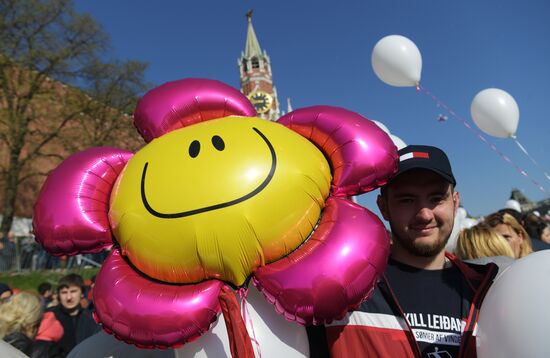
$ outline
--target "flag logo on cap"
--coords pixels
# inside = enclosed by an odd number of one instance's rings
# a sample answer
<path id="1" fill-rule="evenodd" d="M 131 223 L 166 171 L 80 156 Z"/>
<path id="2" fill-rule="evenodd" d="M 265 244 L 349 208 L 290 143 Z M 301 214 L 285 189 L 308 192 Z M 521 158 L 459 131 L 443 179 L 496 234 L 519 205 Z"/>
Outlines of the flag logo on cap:
<path id="1" fill-rule="evenodd" d="M 412 152 L 406 153 L 400 156 L 400 162 L 410 159 L 417 158 L 429 159 L 429 153 L 425 152 L 421 152 L 415 151 L 417 152 Z"/>

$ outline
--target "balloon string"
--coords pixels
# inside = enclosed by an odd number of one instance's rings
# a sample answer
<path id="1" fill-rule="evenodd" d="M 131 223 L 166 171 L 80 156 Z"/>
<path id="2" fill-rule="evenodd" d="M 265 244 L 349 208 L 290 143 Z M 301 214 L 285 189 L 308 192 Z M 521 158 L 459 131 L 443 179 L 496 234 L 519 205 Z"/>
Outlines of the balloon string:
<path id="1" fill-rule="evenodd" d="M 478 131 L 473 127 L 463 118 L 459 115 L 451 108 L 426 88 L 418 84 L 415 89 L 419 92 L 423 92 L 433 100 L 440 107 L 444 108 L 454 119 L 459 121 L 475 135 L 479 139 L 486 144 L 497 154 L 505 161 L 514 167 L 516 171 L 525 177 L 529 180 L 541 191 L 546 195 L 548 195 L 548 193 L 542 185 L 534 179 L 528 175 L 526 171 L 513 162 L 510 158 L 498 149 L 494 144 L 490 142 Z"/>
<path id="2" fill-rule="evenodd" d="M 241 298 L 241 314 L 245 323 L 245 325 L 250 326 L 252 333 L 252 337 L 250 337 L 251 341 L 255 344 L 257 348 L 257 352 L 260 358 L 262 357 L 259 343 L 256 337 L 253 323 L 251 315 L 246 304 L 246 300 L 248 293 L 248 289 L 243 287 L 238 290 L 239 297 Z M 248 322 L 246 321 L 248 316 Z"/>
<path id="3" fill-rule="evenodd" d="M 511 137 L 520 149 L 537 167 L 545 176 L 550 182 L 550 176 L 540 164 L 532 157 L 521 143 L 515 137 Z"/>

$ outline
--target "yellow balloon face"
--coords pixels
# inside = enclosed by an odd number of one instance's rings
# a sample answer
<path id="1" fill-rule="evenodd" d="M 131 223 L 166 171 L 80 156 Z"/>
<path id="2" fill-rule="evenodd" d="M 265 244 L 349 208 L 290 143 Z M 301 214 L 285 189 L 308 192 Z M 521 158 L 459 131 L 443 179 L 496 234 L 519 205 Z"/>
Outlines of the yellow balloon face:
<path id="1" fill-rule="evenodd" d="M 151 277 L 165 282 L 192 283 L 215 277 L 240 286 L 257 267 L 280 259 L 298 247 L 308 236 L 317 222 L 329 192 L 331 179 L 330 168 L 322 153 L 309 141 L 282 125 L 257 118 L 243 117 L 226 117 L 197 124 L 168 133 L 154 140 L 135 154 L 119 177 L 112 192 L 109 219 L 122 251 L 139 270 Z"/>

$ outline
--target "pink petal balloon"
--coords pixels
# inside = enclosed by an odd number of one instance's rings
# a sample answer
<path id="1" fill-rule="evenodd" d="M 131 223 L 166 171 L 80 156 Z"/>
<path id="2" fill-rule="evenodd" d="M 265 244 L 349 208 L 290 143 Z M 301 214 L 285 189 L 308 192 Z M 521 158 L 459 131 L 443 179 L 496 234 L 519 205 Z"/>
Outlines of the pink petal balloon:
<path id="1" fill-rule="evenodd" d="M 117 251 L 113 251 L 104 263 L 97 276 L 94 291 L 95 317 L 103 326 L 106 331 L 113 334 L 119 339 L 147 348 L 165 348 L 173 346 L 180 346 L 187 342 L 197 338 L 208 330 L 211 324 L 215 322 L 220 311 L 218 296 L 223 283 L 216 280 L 212 280 L 190 285 L 177 285 L 163 284 L 149 279 L 134 270 Z"/>
<path id="2" fill-rule="evenodd" d="M 373 122 L 356 113 L 338 107 L 322 106 L 315 106 L 293 111 L 280 118 L 278 122 L 297 132 L 315 143 L 330 161 L 333 172 L 333 178 L 331 194 L 335 196 L 349 196 L 363 193 L 384 185 L 397 170 L 398 160 L 397 150 L 390 137 Z"/>
<path id="3" fill-rule="evenodd" d="M 98 252 L 113 245 L 113 237 L 110 229 L 108 217 L 109 200 L 112 187 L 118 176 L 133 154 L 131 152 L 107 147 L 96 147 L 74 154 L 61 163 L 57 168 L 50 173 L 42 188 L 34 207 L 33 224 L 33 230 L 38 242 L 48 251 L 55 255 L 73 255 L 79 253 L 91 253 Z"/>
<path id="4" fill-rule="evenodd" d="M 390 242 L 383 224 L 372 212 L 346 199 L 332 197 L 327 200 L 327 204 L 320 223 L 312 235 L 304 245 L 283 259 L 258 269 L 254 274 L 254 283 L 270 302 L 275 304 L 277 311 L 284 314 L 287 319 L 296 321 L 302 324 L 321 324 L 328 323 L 335 319 L 341 319 L 350 310 L 356 307 L 367 298 L 386 266 Z"/>
<path id="5" fill-rule="evenodd" d="M 153 139 L 173 130 L 185 127 L 192 124 L 213 119 L 222 118 L 230 115 L 251 117 L 256 116 L 256 111 L 248 99 L 238 90 L 219 81 L 204 79 L 194 79 L 190 78 L 166 83 L 146 93 L 138 103 L 134 116 L 134 124 L 147 143 Z"/>

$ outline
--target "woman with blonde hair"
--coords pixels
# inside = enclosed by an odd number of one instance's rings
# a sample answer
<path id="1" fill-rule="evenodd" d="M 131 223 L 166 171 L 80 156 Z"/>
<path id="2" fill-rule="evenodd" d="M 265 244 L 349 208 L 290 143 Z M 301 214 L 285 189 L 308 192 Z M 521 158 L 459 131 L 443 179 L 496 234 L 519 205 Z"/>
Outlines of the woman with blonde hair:
<path id="1" fill-rule="evenodd" d="M 463 229 L 459 234 L 455 253 L 458 258 L 462 260 L 477 259 L 477 258 L 497 256 L 508 256 L 514 258 L 515 254 L 507 241 L 492 228 L 485 224 L 481 223 L 470 228 Z"/>
<path id="2" fill-rule="evenodd" d="M 0 304 L 0 340 L 3 343 L 8 343 L 21 352 L 32 358 L 60 358 L 65 356 L 57 343 L 50 341 L 46 341 L 39 339 L 35 340 L 42 317 L 42 307 L 39 295 L 35 293 L 26 291 L 22 291 L 12 296 L 4 301 Z M 4 350 L 0 346 L 0 355 L 7 355 Z"/>
<path id="3" fill-rule="evenodd" d="M 23 291 L 12 296 L 0 305 L 0 338 L 9 343 L 29 356 L 32 351 L 33 340 L 36 335 L 42 316 L 42 312 L 39 295 L 31 292 Z"/>
<path id="4" fill-rule="evenodd" d="M 526 231 L 523 227 L 512 215 L 502 212 L 498 212 L 488 216 L 484 221 L 486 223 L 506 239 L 514 252 L 515 258 L 521 258 L 533 252 L 531 241 Z"/>

